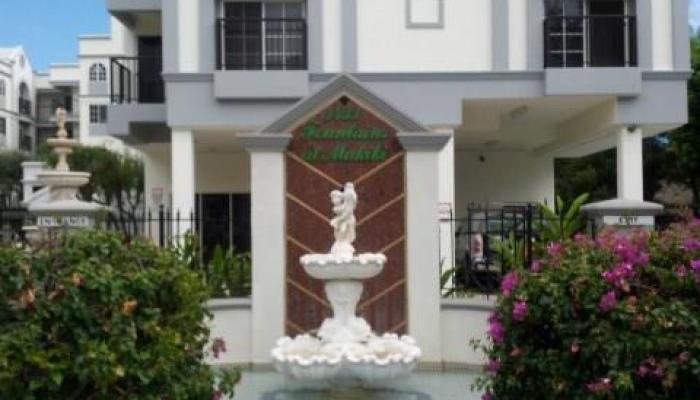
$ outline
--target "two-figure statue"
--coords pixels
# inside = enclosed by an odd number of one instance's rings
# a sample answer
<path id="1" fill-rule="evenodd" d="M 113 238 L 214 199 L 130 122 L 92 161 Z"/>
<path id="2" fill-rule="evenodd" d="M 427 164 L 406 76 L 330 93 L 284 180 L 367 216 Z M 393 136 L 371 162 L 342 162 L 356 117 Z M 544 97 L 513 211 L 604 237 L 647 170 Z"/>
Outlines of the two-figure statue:
<path id="1" fill-rule="evenodd" d="M 346 183 L 343 190 L 333 190 L 330 195 L 332 206 L 332 210 L 335 215 L 331 220 L 330 223 L 334 230 L 335 241 L 331 249 L 331 254 L 343 256 L 352 256 L 355 251 L 353 244 L 356 238 L 356 219 L 354 213 L 358 201 L 358 197 L 355 191 L 353 183 Z"/>

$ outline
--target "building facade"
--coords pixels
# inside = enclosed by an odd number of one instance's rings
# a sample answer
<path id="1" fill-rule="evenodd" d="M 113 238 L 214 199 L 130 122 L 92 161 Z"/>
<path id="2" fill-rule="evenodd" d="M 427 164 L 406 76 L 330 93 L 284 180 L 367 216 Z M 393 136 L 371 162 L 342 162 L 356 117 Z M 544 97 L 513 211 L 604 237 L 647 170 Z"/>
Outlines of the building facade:
<path id="1" fill-rule="evenodd" d="M 81 120 L 91 115 L 82 99 L 107 105 L 104 132 L 140 150 L 146 163 L 146 195 L 149 208 L 164 207 L 182 215 L 197 215 L 208 221 L 226 215 L 228 224 L 172 225 L 175 238 L 191 228 L 215 242 L 252 250 L 254 294 L 232 323 L 240 326 L 233 343 L 245 343 L 234 362 L 266 363 L 273 343 L 281 334 L 302 332 L 327 313 L 318 285 L 295 276 L 296 257 L 303 251 L 324 251 L 331 237 L 315 241 L 300 228 L 308 224 L 320 233 L 329 211 L 318 194 L 350 179 L 371 206 L 358 212 L 376 239 L 360 245 L 371 251 L 383 249 L 397 262 L 395 275 L 384 277 L 368 288 L 363 313 L 384 331 L 411 332 L 425 350 L 425 362 L 475 364 L 479 358 L 468 350 L 463 336 L 481 336 L 489 301 L 478 299 L 466 304 L 440 300 L 440 268 L 450 268 L 456 251 L 453 230 L 439 220 L 466 217 L 471 204 L 496 205 L 554 200 L 554 158 L 582 156 L 610 148 L 617 148 L 618 199 L 643 201 L 642 139 L 685 124 L 687 117 L 686 83 L 690 68 L 687 0 L 268 0 L 108 0 L 108 7 L 114 19 L 111 37 L 81 37 L 81 80 L 94 63 L 105 64 L 106 84 L 81 82 Z"/>
<path id="2" fill-rule="evenodd" d="M 36 95 L 34 84 L 34 73 L 27 55 L 22 47 L 0 49 L 0 148 L 21 149 L 28 151 L 32 151 L 34 144 L 36 111 L 34 107 Z"/>

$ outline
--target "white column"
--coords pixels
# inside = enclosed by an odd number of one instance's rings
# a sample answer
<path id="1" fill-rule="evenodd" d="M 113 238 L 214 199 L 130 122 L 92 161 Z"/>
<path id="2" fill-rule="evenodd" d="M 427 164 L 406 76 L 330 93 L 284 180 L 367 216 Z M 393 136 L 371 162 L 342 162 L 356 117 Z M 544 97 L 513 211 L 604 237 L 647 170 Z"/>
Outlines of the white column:
<path id="1" fill-rule="evenodd" d="M 528 21 L 527 0 L 509 0 L 508 5 L 508 13 L 509 35 L 508 39 L 509 59 L 509 69 L 518 71 L 527 69 L 527 50 L 528 46 L 527 39 L 527 27 Z"/>
<path id="2" fill-rule="evenodd" d="M 178 54 L 179 72 L 198 72 L 200 67 L 199 52 L 200 35 L 199 10 L 199 0 L 178 0 L 178 6 L 177 18 L 178 22 Z"/>
<path id="3" fill-rule="evenodd" d="M 175 218 L 179 212 L 181 221 L 173 220 L 173 239 L 179 239 L 193 227 L 189 220 L 190 216 L 194 211 L 195 205 L 195 154 L 194 147 L 193 132 L 189 130 L 185 130 L 173 129 L 171 136 L 171 174 L 172 196 L 172 213 Z"/>
<path id="4" fill-rule="evenodd" d="M 439 193 L 440 239 L 440 261 L 442 264 L 441 273 L 447 270 L 454 268 L 455 255 L 454 242 L 454 232 L 456 228 L 454 219 L 457 211 L 455 208 L 455 160 L 453 131 L 444 131 L 444 134 L 450 135 L 450 139 L 445 146 L 439 153 Z"/>
<path id="5" fill-rule="evenodd" d="M 442 361 L 441 350 L 441 304 L 439 258 L 439 217 L 438 213 L 439 201 L 439 153 L 451 136 L 446 134 L 424 134 L 400 133 L 399 138 L 406 151 L 407 213 L 407 268 L 408 290 L 408 331 L 417 341 L 423 352 L 422 362 L 431 363 L 438 363 Z"/>
<path id="6" fill-rule="evenodd" d="M 674 65 L 673 61 L 673 20 L 672 1 L 666 0 L 651 0 L 651 8 L 652 24 L 651 29 L 653 70 L 672 70 Z"/>
<path id="7" fill-rule="evenodd" d="M 285 231 L 285 174 L 284 151 L 289 141 L 290 135 L 262 134 L 258 135 L 240 135 L 239 137 L 250 154 L 251 186 L 252 283 L 252 364 L 270 364 L 270 352 L 278 339 L 284 335 L 285 307 L 285 282 L 286 260 Z"/>
<path id="8" fill-rule="evenodd" d="M 643 139 L 642 130 L 637 127 L 632 128 L 624 127 L 617 134 L 617 169 L 618 197 L 622 199 L 643 201 Z"/>

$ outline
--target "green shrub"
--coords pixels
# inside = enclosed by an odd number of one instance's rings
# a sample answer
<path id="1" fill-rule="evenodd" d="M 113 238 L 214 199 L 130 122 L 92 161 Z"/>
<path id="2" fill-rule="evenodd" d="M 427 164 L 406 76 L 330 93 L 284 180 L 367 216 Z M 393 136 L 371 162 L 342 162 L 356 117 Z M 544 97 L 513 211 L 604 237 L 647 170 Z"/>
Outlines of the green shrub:
<path id="1" fill-rule="evenodd" d="M 489 341 L 484 347 L 489 357 L 486 377 L 476 386 L 485 392 L 484 399 L 697 399 L 700 392 L 700 221 L 694 220 L 671 228 L 660 234 L 638 231 L 623 235 L 611 231 L 601 234 L 595 242 L 581 235 L 572 240 L 547 245 L 546 258 L 534 262 L 530 270 L 515 270 L 504 277 L 496 311 L 489 320 Z"/>
<path id="2" fill-rule="evenodd" d="M 233 249 L 224 250 L 217 246 L 207 269 L 207 280 L 213 297 L 223 298 L 236 297 L 245 297 L 250 296 L 252 283 L 252 266 L 250 254 L 246 253 L 238 253 Z"/>
<path id="3" fill-rule="evenodd" d="M 215 372 L 203 363 L 210 334 L 204 319 L 209 315 L 204 307 L 210 293 L 200 276 L 186 266 L 172 253 L 143 242 L 125 242 L 121 236 L 102 232 L 85 232 L 72 235 L 58 243 L 29 250 L 8 247 L 0 249 L 0 399 L 171 399 L 216 399 L 225 394 L 231 395 L 238 378 L 238 371 Z M 215 340 L 214 354 L 224 347 L 220 340 Z"/>

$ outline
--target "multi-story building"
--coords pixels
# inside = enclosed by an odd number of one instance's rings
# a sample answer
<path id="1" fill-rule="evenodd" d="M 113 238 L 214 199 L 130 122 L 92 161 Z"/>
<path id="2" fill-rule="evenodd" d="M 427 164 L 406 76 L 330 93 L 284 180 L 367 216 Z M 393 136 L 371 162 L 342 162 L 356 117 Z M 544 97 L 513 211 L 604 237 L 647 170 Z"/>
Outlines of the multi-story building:
<path id="1" fill-rule="evenodd" d="M 47 138 L 55 136 L 56 132 L 56 120 L 55 113 L 58 108 L 64 108 L 66 112 L 66 128 L 71 138 L 75 137 L 81 131 L 79 100 L 80 71 L 77 64 L 52 64 L 47 72 L 37 72 L 35 76 L 36 104 L 36 149 L 43 145 Z"/>
<path id="2" fill-rule="evenodd" d="M 609 148 L 617 148 L 618 197 L 631 203 L 643 201 L 642 140 L 686 123 L 686 81 L 689 71 L 688 0 L 142 0 L 108 0 L 108 9 L 115 19 L 112 37 L 81 39 L 81 76 L 87 76 L 87 64 L 100 61 L 107 68 L 104 91 L 110 95 L 108 102 L 106 132 L 141 150 L 146 163 L 146 191 L 150 207 L 163 205 L 183 215 L 198 214 L 207 222 L 226 216 L 228 222 L 193 227 L 212 241 L 252 248 L 253 272 L 252 310 L 240 318 L 238 362 L 266 362 L 275 339 L 284 332 L 296 333 L 315 327 L 326 311 L 319 286 L 298 274 L 297 258 L 304 251 L 326 251 L 331 237 L 326 225 L 326 191 L 346 181 L 355 181 L 360 198 L 361 250 L 385 250 L 394 272 L 369 285 L 361 310 L 380 331 L 408 331 L 418 339 L 428 362 L 474 362 L 461 330 L 451 329 L 470 320 L 455 319 L 454 306 L 484 311 L 483 304 L 457 306 L 440 303 L 438 265 L 448 239 L 440 241 L 439 210 L 463 217 L 470 203 L 551 202 L 554 196 L 554 158 L 581 156 Z M 191 228 L 177 222 L 175 234 Z"/>
<path id="3" fill-rule="evenodd" d="M 22 47 L 0 48 L 0 148 L 19 149 L 27 151 L 32 151 L 34 145 L 36 112 L 34 108 L 35 101 L 34 78 L 34 73 L 26 53 Z"/>

